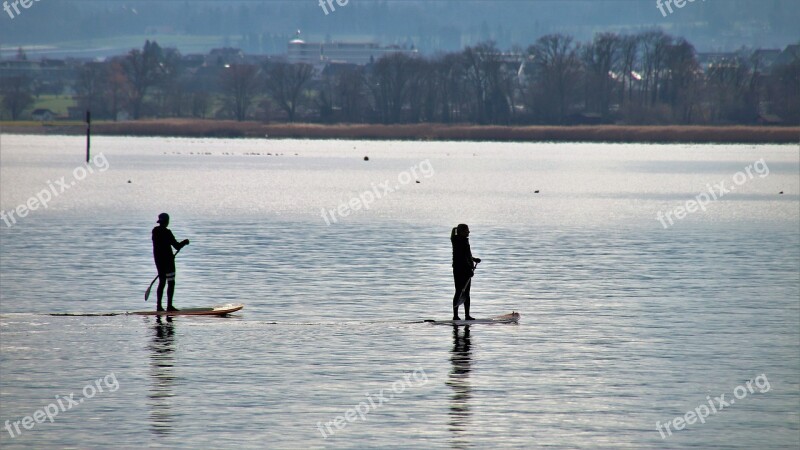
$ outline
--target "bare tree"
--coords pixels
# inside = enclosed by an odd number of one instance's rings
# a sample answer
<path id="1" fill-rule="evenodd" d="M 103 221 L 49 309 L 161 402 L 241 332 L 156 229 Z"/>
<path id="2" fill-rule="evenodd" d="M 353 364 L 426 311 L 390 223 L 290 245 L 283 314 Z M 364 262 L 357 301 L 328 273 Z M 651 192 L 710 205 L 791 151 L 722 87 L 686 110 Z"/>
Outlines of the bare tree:
<path id="1" fill-rule="evenodd" d="M 607 118 L 613 90 L 615 84 L 611 74 L 619 68 L 621 38 L 613 33 L 602 33 L 596 35 L 593 41 L 585 46 L 582 53 L 583 61 L 586 71 L 586 79 L 585 86 L 587 109 L 592 110 Z"/>
<path id="2" fill-rule="evenodd" d="M 402 53 L 394 53 L 383 57 L 374 64 L 369 74 L 367 84 L 373 96 L 374 108 L 380 113 L 382 123 L 398 123 L 402 121 L 402 111 L 407 101 L 414 65 L 411 57 Z"/>
<path id="3" fill-rule="evenodd" d="M 775 113 L 784 120 L 786 124 L 800 125 L 800 59 L 796 56 L 793 60 L 786 63 L 774 66 L 771 71 L 768 92 L 769 103 L 771 112 Z"/>
<path id="4" fill-rule="evenodd" d="M 559 122 L 563 122 L 569 110 L 569 106 L 576 95 L 581 69 L 577 45 L 573 43 L 573 37 L 560 34 L 550 34 L 542 37 L 527 50 L 533 58 L 534 72 L 534 78 L 538 92 L 538 97 L 542 102 L 541 108 L 545 113 L 545 117 Z"/>
<path id="5" fill-rule="evenodd" d="M 347 122 L 359 122 L 363 117 L 364 104 L 366 103 L 365 96 L 365 87 L 366 81 L 363 68 L 359 67 L 354 67 L 343 71 L 338 75 L 336 83 L 336 93 L 338 98 L 338 102 L 341 108 L 343 120 Z"/>
<path id="6" fill-rule="evenodd" d="M 472 87 L 474 98 L 474 119 L 479 123 L 494 123 L 507 121 L 509 106 L 509 92 L 506 92 L 507 86 L 502 70 L 503 64 L 501 53 L 496 47 L 494 42 L 485 42 L 472 47 L 468 47 L 464 50 L 463 55 L 465 66 L 465 73 L 467 84 Z"/>
<path id="7" fill-rule="evenodd" d="M 23 75 L 21 76 L 8 77 L 3 79 L 2 87 L 0 87 L 0 94 L 2 94 L 2 104 L 4 108 L 9 114 L 12 120 L 19 120 L 24 110 L 34 103 L 34 99 L 31 93 L 31 80 L 27 77 Z"/>
<path id="8" fill-rule="evenodd" d="M 421 58 L 414 58 L 411 63 L 411 75 L 409 85 L 408 96 L 409 122 L 414 123 L 418 123 L 432 120 L 434 105 L 438 96 L 435 87 L 435 79 L 432 68 L 432 64 L 428 60 Z"/>
<path id="9" fill-rule="evenodd" d="M 437 82 L 437 90 L 439 94 L 439 113 L 440 121 L 444 123 L 448 123 L 461 120 L 461 112 L 467 100 L 465 92 L 467 91 L 465 85 L 465 62 L 462 54 L 452 54 L 447 54 L 440 58 L 436 66 Z"/>
<path id="10" fill-rule="evenodd" d="M 665 69 L 665 64 L 668 51 L 673 42 L 673 38 L 660 30 L 656 30 L 643 33 L 640 40 L 642 48 L 643 77 L 642 92 L 642 104 L 645 105 L 649 102 L 650 106 L 654 106 L 659 97 L 660 80 Z"/>
<path id="11" fill-rule="evenodd" d="M 634 80 L 639 81 L 639 77 L 635 77 L 634 73 L 638 59 L 640 40 L 639 35 L 629 35 L 621 38 L 619 45 L 620 57 L 620 63 L 621 77 L 623 85 L 621 85 L 619 102 L 621 107 L 625 105 L 625 93 L 627 92 L 628 103 L 632 101 Z"/>
<path id="12" fill-rule="evenodd" d="M 109 78 L 108 71 L 109 67 L 105 64 L 93 62 L 88 62 L 81 69 L 75 87 L 78 99 L 78 106 L 83 110 L 89 110 L 93 112 L 94 117 L 104 117 L 108 112 L 108 106 L 105 100 Z"/>
<path id="13" fill-rule="evenodd" d="M 694 112 L 699 102 L 699 91 L 696 87 L 699 68 L 694 47 L 684 39 L 679 39 L 676 43 L 668 47 L 665 62 L 665 77 L 663 81 L 662 98 L 671 106 L 674 118 L 683 123 L 691 123 Z"/>
<path id="14" fill-rule="evenodd" d="M 105 84 L 106 88 L 106 96 L 109 100 L 108 105 L 109 113 L 114 121 L 117 121 L 117 116 L 120 111 L 129 101 L 131 97 L 131 85 L 128 80 L 122 63 L 116 62 L 112 62 L 108 68 L 107 72 L 108 78 Z"/>
<path id="15" fill-rule="evenodd" d="M 257 94 L 260 83 L 259 76 L 260 72 L 259 68 L 253 65 L 240 64 L 233 64 L 225 67 L 221 73 L 220 78 L 220 85 L 228 103 L 238 121 L 242 121 L 246 119 L 250 108 Z"/>
<path id="16" fill-rule="evenodd" d="M 314 69 L 311 65 L 303 63 L 292 64 L 285 62 L 271 63 L 267 69 L 266 88 L 272 98 L 286 113 L 290 122 L 294 122 L 295 120 L 297 109 L 304 88 L 311 79 L 314 73 Z"/>
<path id="17" fill-rule="evenodd" d="M 159 108 L 159 113 L 163 116 L 170 116 L 179 117 L 183 115 L 184 109 L 188 107 L 188 96 L 187 92 L 188 80 L 184 79 L 184 74 L 180 64 L 181 56 L 179 52 L 175 49 L 165 49 L 162 54 L 161 62 L 159 64 L 160 70 L 160 74 L 157 85 L 157 97 Z"/>
<path id="18" fill-rule="evenodd" d="M 131 103 L 133 110 L 133 115 L 134 119 L 140 119 L 142 112 L 142 106 L 149 89 L 156 85 L 160 80 L 163 73 L 162 60 L 163 56 L 163 52 L 156 42 L 146 41 L 143 50 L 131 50 L 125 58 L 123 66 L 127 78 L 131 85 Z"/>
<path id="19" fill-rule="evenodd" d="M 750 82 L 752 75 L 752 69 L 745 57 L 739 56 L 727 60 L 719 61 L 711 65 L 706 73 L 708 89 L 712 100 L 712 119 L 722 122 L 749 123 L 756 119 L 758 112 L 758 106 L 755 102 L 750 90 Z"/>

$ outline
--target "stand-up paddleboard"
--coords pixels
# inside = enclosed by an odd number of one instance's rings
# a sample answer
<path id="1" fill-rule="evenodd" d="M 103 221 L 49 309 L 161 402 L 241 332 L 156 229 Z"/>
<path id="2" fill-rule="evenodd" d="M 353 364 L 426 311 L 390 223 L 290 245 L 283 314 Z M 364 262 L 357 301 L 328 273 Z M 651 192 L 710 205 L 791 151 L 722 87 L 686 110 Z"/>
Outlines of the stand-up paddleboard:
<path id="1" fill-rule="evenodd" d="M 428 319 L 423 322 L 439 325 L 461 325 L 484 324 L 503 324 L 518 323 L 520 318 L 520 314 L 516 312 L 511 313 L 486 319 L 464 320 L 434 320 Z"/>
<path id="2" fill-rule="evenodd" d="M 183 308 L 177 311 L 153 311 L 155 310 L 131 312 L 127 314 L 138 315 L 180 316 L 199 316 L 204 315 L 209 316 L 223 316 L 243 309 L 244 305 L 242 304 L 227 304 L 208 308 Z"/>

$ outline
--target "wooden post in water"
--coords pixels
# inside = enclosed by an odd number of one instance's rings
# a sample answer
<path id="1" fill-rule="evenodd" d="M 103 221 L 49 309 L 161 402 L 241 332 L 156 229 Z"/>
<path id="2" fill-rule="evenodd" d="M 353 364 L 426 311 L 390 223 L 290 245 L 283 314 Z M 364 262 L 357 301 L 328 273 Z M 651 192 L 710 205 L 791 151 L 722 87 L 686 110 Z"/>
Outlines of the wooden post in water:
<path id="1" fill-rule="evenodd" d="M 86 113 L 86 151 L 86 163 L 88 164 L 90 160 L 90 144 L 91 128 L 90 123 L 91 125 L 91 114 L 89 110 L 87 110 Z"/>

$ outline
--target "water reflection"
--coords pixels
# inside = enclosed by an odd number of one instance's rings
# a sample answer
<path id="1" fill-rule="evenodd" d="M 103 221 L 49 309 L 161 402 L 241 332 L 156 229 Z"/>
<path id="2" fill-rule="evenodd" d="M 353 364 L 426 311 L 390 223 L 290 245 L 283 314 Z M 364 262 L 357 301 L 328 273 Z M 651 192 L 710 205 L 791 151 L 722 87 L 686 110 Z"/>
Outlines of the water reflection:
<path id="1" fill-rule="evenodd" d="M 469 380 L 469 375 L 471 371 L 470 326 L 463 326 L 463 333 L 458 325 L 453 325 L 453 346 L 450 359 L 452 366 L 446 384 L 453 389 L 450 402 L 450 415 L 449 428 L 453 435 L 453 448 L 466 448 L 470 445 L 466 434 L 471 416 L 469 401 L 472 396 L 472 389 Z"/>
<path id="2" fill-rule="evenodd" d="M 150 393 L 148 394 L 150 410 L 151 430 L 155 435 L 166 435 L 172 433 L 172 398 L 174 394 L 172 389 L 175 378 L 173 371 L 174 365 L 174 326 L 171 318 L 167 317 L 164 322 L 158 315 L 153 329 L 155 333 L 151 343 L 148 347 L 150 351 L 150 364 L 151 386 Z"/>

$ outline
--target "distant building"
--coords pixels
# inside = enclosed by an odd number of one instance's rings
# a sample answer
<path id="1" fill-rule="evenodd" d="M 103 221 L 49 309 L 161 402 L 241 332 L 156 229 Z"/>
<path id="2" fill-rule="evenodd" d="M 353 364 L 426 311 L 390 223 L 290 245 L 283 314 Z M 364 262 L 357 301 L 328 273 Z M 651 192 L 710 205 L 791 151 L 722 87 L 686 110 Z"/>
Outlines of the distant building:
<path id="1" fill-rule="evenodd" d="M 48 109 L 35 109 L 31 114 L 32 120 L 43 121 L 52 121 L 55 116 L 54 112 Z"/>
<path id="2" fill-rule="evenodd" d="M 753 55 L 753 59 L 759 66 L 759 71 L 768 71 L 775 62 L 781 53 L 780 49 L 759 49 L 754 51 Z"/>
<path id="3" fill-rule="evenodd" d="M 416 48 L 402 48 L 398 46 L 389 46 L 383 47 L 373 42 L 346 42 L 310 43 L 301 39 L 298 31 L 296 38 L 289 42 L 287 48 L 287 58 L 290 63 L 305 63 L 317 66 L 322 66 L 332 63 L 366 65 L 377 60 L 386 55 L 397 53 L 404 53 L 415 56 L 418 52 Z"/>
<path id="4" fill-rule="evenodd" d="M 734 52 L 701 52 L 697 54 L 697 60 L 700 67 L 705 73 L 711 68 L 715 66 L 739 66 L 738 54 Z"/>
<path id="5" fill-rule="evenodd" d="M 787 46 L 774 61 L 774 65 L 787 65 L 795 63 L 800 61 L 800 44 L 793 44 Z"/>
<path id="6" fill-rule="evenodd" d="M 244 53 L 240 49 L 227 47 L 223 48 L 212 49 L 205 59 L 205 65 L 210 66 L 220 66 L 236 64 L 243 64 L 245 61 Z"/>

